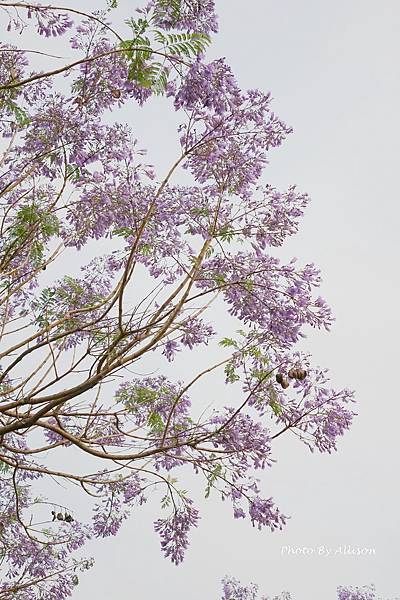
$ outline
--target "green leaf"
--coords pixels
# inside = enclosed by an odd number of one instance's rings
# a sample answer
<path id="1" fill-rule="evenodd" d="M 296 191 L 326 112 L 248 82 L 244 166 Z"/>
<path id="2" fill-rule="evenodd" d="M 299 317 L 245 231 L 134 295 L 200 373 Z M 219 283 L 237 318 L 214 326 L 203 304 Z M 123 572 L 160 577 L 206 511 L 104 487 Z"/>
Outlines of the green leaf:
<path id="1" fill-rule="evenodd" d="M 125 239 L 126 239 L 133 235 L 133 232 L 131 228 L 127 227 L 121 227 L 113 230 L 113 235 L 116 235 L 124 238 Z"/>
<path id="2" fill-rule="evenodd" d="M 152 412 L 149 416 L 148 420 L 148 424 L 152 432 L 158 434 L 162 433 L 164 430 L 164 423 L 159 413 L 155 412 Z"/>
<path id="3" fill-rule="evenodd" d="M 253 377 L 258 380 L 261 381 L 269 379 L 269 378 L 273 375 L 266 370 L 260 369 L 253 369 L 251 373 L 252 377 Z"/>
<path id="4" fill-rule="evenodd" d="M 10 471 L 10 466 L 2 461 L 1 459 L 0 462 L 0 473 L 6 473 Z"/>
<path id="5" fill-rule="evenodd" d="M 11 103 L 10 106 L 15 116 L 16 122 L 19 127 L 23 127 L 29 124 L 30 120 L 25 110 L 19 107 L 13 103 Z"/>
<path id="6" fill-rule="evenodd" d="M 162 498 L 161 503 L 161 508 L 164 509 L 168 508 L 170 506 L 171 502 L 171 498 L 170 494 L 167 494 Z"/>
<path id="7" fill-rule="evenodd" d="M 272 386 L 269 389 L 269 404 L 272 410 L 276 416 L 279 416 L 282 412 L 283 411 L 282 407 L 278 401 L 278 397 L 276 392 Z"/>
<path id="8" fill-rule="evenodd" d="M 207 479 L 208 481 L 205 492 L 205 498 L 208 498 L 210 495 L 211 489 L 215 487 L 215 483 L 218 479 L 219 477 L 224 476 L 224 472 L 223 471 L 222 466 L 219 462 L 211 472 L 206 474 Z M 212 459 L 214 455 L 211 455 L 210 458 Z"/>
<path id="9" fill-rule="evenodd" d="M 230 338 L 223 338 L 219 343 L 220 346 L 226 347 L 230 347 L 232 346 L 237 348 L 237 342 L 234 340 Z"/>
<path id="10" fill-rule="evenodd" d="M 176 23 L 179 19 L 181 14 L 181 0 L 156 0 L 154 8 L 154 17 L 158 20 L 163 20 L 166 18 L 172 19 L 172 24 Z"/>
<path id="11" fill-rule="evenodd" d="M 233 383 L 239 380 L 240 379 L 239 375 L 236 374 L 236 370 L 233 364 L 232 363 L 228 363 L 225 367 L 224 371 L 226 376 L 226 379 L 228 383 Z"/>
<path id="12" fill-rule="evenodd" d="M 223 275 L 219 274 L 214 274 L 213 277 L 213 279 L 217 285 L 222 285 L 226 283 L 226 280 Z"/>

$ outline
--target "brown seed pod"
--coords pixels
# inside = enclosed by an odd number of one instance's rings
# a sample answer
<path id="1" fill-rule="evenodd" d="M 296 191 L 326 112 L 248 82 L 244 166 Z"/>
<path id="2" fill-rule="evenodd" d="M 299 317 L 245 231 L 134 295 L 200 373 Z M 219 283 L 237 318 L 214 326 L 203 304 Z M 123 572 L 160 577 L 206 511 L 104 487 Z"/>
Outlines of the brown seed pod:
<path id="1" fill-rule="evenodd" d="M 294 369 L 293 367 L 288 373 L 288 376 L 295 379 L 302 380 L 306 377 L 307 373 L 304 369 L 298 368 Z"/>
<path id="2" fill-rule="evenodd" d="M 121 97 L 121 91 L 118 89 L 115 88 L 111 90 L 111 93 L 112 97 L 117 99 Z"/>
<path id="3" fill-rule="evenodd" d="M 283 374 L 281 373 L 277 373 L 276 375 L 276 379 L 277 383 L 282 384 L 283 380 Z"/>
<path id="4" fill-rule="evenodd" d="M 57 515 L 57 519 L 61 521 L 65 520 L 64 519 L 64 517 L 62 513 L 58 513 Z"/>
<path id="5" fill-rule="evenodd" d="M 289 383 L 286 379 L 284 379 L 281 384 L 282 388 L 284 389 L 288 388 L 290 384 Z"/>
<path id="6" fill-rule="evenodd" d="M 73 522 L 74 521 L 73 517 L 69 514 L 66 513 L 65 515 L 65 519 L 64 520 L 69 523 Z"/>

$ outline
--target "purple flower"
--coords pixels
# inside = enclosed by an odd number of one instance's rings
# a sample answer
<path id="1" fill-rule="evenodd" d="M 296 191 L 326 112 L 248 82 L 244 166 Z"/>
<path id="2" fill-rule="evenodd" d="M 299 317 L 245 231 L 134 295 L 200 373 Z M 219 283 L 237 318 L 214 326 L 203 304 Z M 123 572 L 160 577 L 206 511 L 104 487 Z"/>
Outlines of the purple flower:
<path id="1" fill-rule="evenodd" d="M 199 519 L 199 514 L 197 510 L 192 507 L 192 500 L 185 498 L 184 502 L 179 508 L 175 510 L 172 516 L 166 519 L 159 519 L 154 524 L 155 531 L 158 532 L 161 538 L 161 549 L 165 556 L 170 558 L 173 563 L 177 565 L 183 560 L 185 552 L 189 546 L 188 533 L 192 527 L 197 527 Z"/>
<path id="2" fill-rule="evenodd" d="M 200 2 L 197 0 L 181 0 L 178 2 L 171 3 L 165 0 L 153 0 L 148 5 L 148 9 L 153 8 L 155 15 L 154 19 L 157 25 L 165 29 L 177 29 L 199 33 L 203 33 L 218 32 L 218 27 L 217 17 L 215 13 L 215 7 L 214 0 L 203 0 Z"/>
<path id="3" fill-rule="evenodd" d="M 264 527 L 269 527 L 273 532 L 276 528 L 281 530 L 286 523 L 287 517 L 281 513 L 274 505 L 272 498 L 264 500 L 258 497 L 254 497 L 249 503 L 249 513 L 253 526 L 257 526 L 260 531 Z"/>
<path id="4" fill-rule="evenodd" d="M 376 600 L 375 587 L 376 586 L 372 585 L 371 586 L 355 587 L 344 587 L 340 586 L 337 588 L 338 600 Z"/>

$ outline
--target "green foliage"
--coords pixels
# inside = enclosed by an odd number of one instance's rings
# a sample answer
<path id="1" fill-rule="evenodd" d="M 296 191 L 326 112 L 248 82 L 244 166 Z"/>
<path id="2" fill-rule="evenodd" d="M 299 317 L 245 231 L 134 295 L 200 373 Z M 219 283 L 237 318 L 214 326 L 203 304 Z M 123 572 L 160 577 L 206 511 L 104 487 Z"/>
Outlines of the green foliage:
<path id="1" fill-rule="evenodd" d="M 61 325 L 59 331 L 64 330 L 72 329 L 79 325 L 79 321 L 68 315 L 70 310 L 85 308 L 89 309 L 102 301 L 103 297 L 101 294 L 88 290 L 85 286 L 83 281 L 69 276 L 65 276 L 58 285 L 44 289 L 32 303 L 32 308 L 35 313 L 36 323 L 40 328 L 45 327 L 55 318 L 58 319 L 64 317 Z M 106 334 L 100 330 L 99 335 L 105 338 Z"/>
<path id="2" fill-rule="evenodd" d="M 168 508 L 170 505 L 172 501 L 171 496 L 170 494 L 166 494 L 161 500 L 161 508 L 164 509 Z"/>
<path id="3" fill-rule="evenodd" d="M 205 258 L 210 258 L 215 251 L 213 247 L 212 246 L 208 246 L 210 247 L 208 248 L 205 254 Z"/>
<path id="4" fill-rule="evenodd" d="M 147 256 L 151 254 L 151 250 L 152 250 L 151 246 L 148 244 L 144 243 L 140 246 L 140 250 L 139 250 L 142 255 Z"/>
<path id="5" fill-rule="evenodd" d="M 207 480 L 207 484 L 205 492 L 205 498 L 209 498 L 212 488 L 215 488 L 215 484 L 218 479 L 225 476 L 225 472 L 222 467 L 222 463 L 218 463 L 209 473 L 206 473 Z M 211 460 L 216 457 L 212 454 L 210 457 Z"/>
<path id="6" fill-rule="evenodd" d="M 7 464 L 1 460 L 0 461 L 0 473 L 3 474 L 7 473 L 10 471 L 11 467 Z"/>
<path id="7" fill-rule="evenodd" d="M 167 18 L 172 21 L 172 25 L 178 21 L 181 14 L 181 10 L 182 0 L 156 0 L 155 4 L 154 13 L 154 17 L 157 21 L 161 21 Z"/>
<path id="8" fill-rule="evenodd" d="M 158 412 L 151 412 L 148 418 L 148 424 L 153 434 L 159 434 L 163 433 L 164 429 L 164 423 L 162 418 Z"/>
<path id="9" fill-rule="evenodd" d="M 185 56 L 189 58 L 195 57 L 205 51 L 210 42 L 209 36 L 205 34 L 195 33 L 165 33 L 159 30 L 155 30 L 154 33 L 155 40 L 162 45 L 163 51 L 169 55 L 181 57 Z"/>
<path id="10" fill-rule="evenodd" d="M 256 379 L 261 382 L 271 377 L 271 374 L 267 371 L 263 369 L 253 369 L 251 373 L 252 377 Z"/>
<path id="11" fill-rule="evenodd" d="M 213 279 L 218 286 L 223 285 L 226 283 L 226 280 L 223 275 L 219 274 L 215 274 L 213 277 Z"/>
<path id="12" fill-rule="evenodd" d="M 178 58 L 192 58 L 204 52 L 210 42 L 210 38 L 206 34 L 188 33 L 165 33 L 158 29 L 150 29 L 150 23 L 145 19 L 141 18 L 137 20 L 131 18 L 125 21 L 133 34 L 132 38 L 121 42 L 120 47 L 128 61 L 128 79 L 145 88 L 151 89 L 155 94 L 160 95 L 164 93 L 167 87 L 169 74 L 169 69 L 166 63 L 169 57 Z M 156 52 L 153 48 L 150 35 L 159 46 Z M 159 60 L 159 55 L 163 55 L 163 62 Z"/>
<path id="13" fill-rule="evenodd" d="M 269 403 L 275 415 L 278 416 L 282 413 L 282 409 L 281 405 L 277 402 L 273 400 L 272 401 L 271 398 Z"/>
<path id="14" fill-rule="evenodd" d="M 165 91 L 167 87 L 168 82 L 169 70 L 166 66 L 159 62 L 153 62 L 146 70 L 146 75 L 148 83 L 149 83 L 148 87 L 150 87 L 156 95 L 162 95 Z"/>
<path id="15" fill-rule="evenodd" d="M 25 110 L 20 107 L 12 101 L 9 101 L 7 104 L 8 109 L 12 112 L 15 118 L 16 123 L 20 129 L 26 126 L 30 123 L 30 120 Z"/>
<path id="16" fill-rule="evenodd" d="M 42 263 L 45 251 L 45 242 L 59 233 L 59 222 L 56 216 L 52 213 L 34 204 L 29 204 L 21 207 L 17 212 L 15 216 L 14 221 L 9 233 L 9 244 L 5 246 L 7 252 L 11 253 L 17 248 L 26 248 L 30 255 L 34 266 L 37 267 Z"/>
<path id="17" fill-rule="evenodd" d="M 230 338 L 223 338 L 219 343 L 220 346 L 225 347 L 233 347 L 237 348 L 238 346 L 237 342 L 234 340 Z"/>
<path id="18" fill-rule="evenodd" d="M 225 366 L 224 370 L 226 377 L 226 381 L 229 383 L 234 383 L 240 379 L 239 375 L 237 375 L 235 366 L 231 363 L 229 363 Z"/>
<path id="19" fill-rule="evenodd" d="M 233 241 L 235 237 L 235 232 L 226 225 L 222 227 L 221 226 L 219 233 L 219 237 L 220 237 L 222 241 L 229 243 Z"/>
<path id="20" fill-rule="evenodd" d="M 67 165 L 66 168 L 66 176 L 73 182 L 77 182 L 80 180 L 81 174 L 81 169 L 75 165 Z"/>
<path id="21" fill-rule="evenodd" d="M 243 283 L 243 285 L 247 291 L 252 292 L 254 287 L 254 283 L 249 279 L 246 279 Z"/>
<path id="22" fill-rule="evenodd" d="M 113 230 L 113 235 L 116 235 L 125 239 L 127 239 L 132 236 L 133 232 L 131 228 L 127 227 L 121 227 Z"/>
<path id="23" fill-rule="evenodd" d="M 36 322 L 40 329 L 48 326 L 50 322 L 49 316 L 53 314 L 57 309 L 57 302 L 56 290 L 53 288 L 45 288 L 40 294 L 38 298 L 34 302 L 32 307 L 36 314 Z"/>
<path id="24" fill-rule="evenodd" d="M 59 224 L 58 220 L 54 214 L 41 209 L 34 204 L 21 207 L 17 213 L 13 230 L 13 235 L 20 238 L 27 234 L 27 230 L 36 226 L 44 237 L 48 238 L 59 233 Z"/>
<path id="25" fill-rule="evenodd" d="M 150 388 L 144 386 L 136 385 L 128 388 L 123 388 L 118 391 L 118 400 L 124 404 L 128 410 L 132 412 L 136 412 L 140 406 L 144 405 L 148 405 L 153 403 L 157 400 L 159 396 L 159 392 Z"/>

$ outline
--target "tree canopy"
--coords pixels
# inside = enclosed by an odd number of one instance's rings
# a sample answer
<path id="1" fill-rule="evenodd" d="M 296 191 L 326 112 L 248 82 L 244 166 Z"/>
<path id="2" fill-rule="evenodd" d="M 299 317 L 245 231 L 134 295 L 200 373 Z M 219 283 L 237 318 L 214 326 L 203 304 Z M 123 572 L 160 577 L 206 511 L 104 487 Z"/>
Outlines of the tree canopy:
<path id="1" fill-rule="evenodd" d="M 0 598 L 66 599 L 92 562 L 76 551 L 89 539 L 116 535 L 122 523 L 156 488 L 161 505 L 153 526 L 160 537 L 162 552 L 177 565 L 182 561 L 201 510 L 180 483 L 181 471 L 202 478 L 206 497 L 213 491 L 231 503 L 234 518 L 248 518 L 254 527 L 280 530 L 288 518 L 262 488 L 256 473 L 274 464 L 274 440 L 290 433 L 313 451 L 331 453 L 353 420 L 352 391 L 331 389 L 327 369 L 318 367 L 300 345 L 308 327 L 329 329 L 333 320 L 330 309 L 318 293 L 320 274 L 315 264 L 282 263 L 276 250 L 297 231 L 309 198 L 294 185 L 283 191 L 261 180 L 271 151 L 292 131 L 273 111 L 270 94 L 256 89 L 242 91 L 225 59 L 207 61 L 207 48 L 219 28 L 213 0 L 152 0 L 120 27 L 117 1 L 91 15 L 73 8 L 0 1 L 1 24 L 21 43 L 0 43 L 0 209 L 1 213 L 0 282 L 0 540 Z M 120 107 L 150 103 L 154 96 L 164 96 L 167 110 L 176 112 L 182 122 L 177 131 L 180 149 L 166 173 L 157 173 L 147 160 L 131 126 L 118 117 Z M 42 494 L 55 480 L 81 489 L 92 516 L 81 520 L 73 500 L 63 502 Z M 219 374 L 228 391 L 222 400 L 210 389 L 200 402 L 192 400 L 195 388 L 211 374 Z M 24 46 L 25 34 L 58 38 L 60 55 Z M 188 378 L 186 366 L 199 349 L 210 361 Z M 190 183 L 179 182 L 183 168 Z M 179 377 L 171 378 L 171 363 Z"/>

